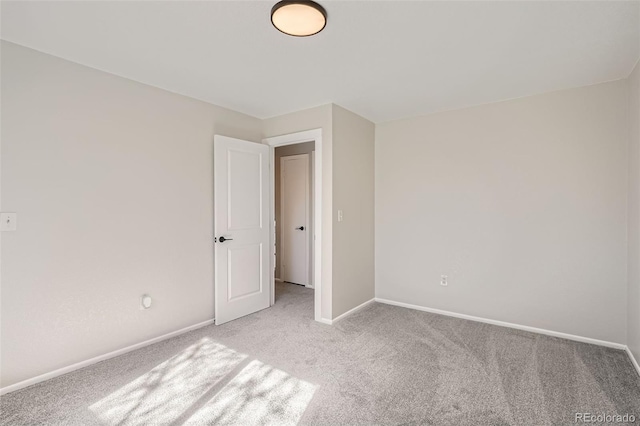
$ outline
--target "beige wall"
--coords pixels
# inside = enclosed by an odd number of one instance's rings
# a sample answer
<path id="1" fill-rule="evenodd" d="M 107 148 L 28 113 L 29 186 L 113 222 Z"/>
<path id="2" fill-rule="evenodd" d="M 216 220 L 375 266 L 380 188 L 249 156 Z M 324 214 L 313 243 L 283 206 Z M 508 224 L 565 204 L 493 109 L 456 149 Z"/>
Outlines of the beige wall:
<path id="1" fill-rule="evenodd" d="M 374 241 L 373 237 L 374 223 L 373 200 L 374 192 L 373 183 L 374 124 L 363 118 L 336 105 L 323 106 L 264 120 L 264 136 L 269 137 L 318 128 L 323 128 L 322 154 L 323 166 L 323 215 L 322 318 L 332 319 L 374 297 Z M 337 222 L 337 209 L 344 211 L 344 222 Z"/>
<path id="2" fill-rule="evenodd" d="M 332 236 L 332 194 L 333 190 L 332 157 L 332 104 L 317 107 L 263 120 L 263 134 L 265 138 L 315 129 L 322 129 L 322 236 L 322 287 L 321 291 L 322 297 L 322 307 L 321 318 L 326 319 L 332 319 Z"/>
<path id="3" fill-rule="evenodd" d="M 627 81 L 613 82 L 377 125 L 375 161 L 376 173 L 376 297 L 619 343 L 626 342 L 627 244 Z M 441 273 L 449 276 L 449 286 L 439 286 Z"/>
<path id="4" fill-rule="evenodd" d="M 333 195 L 333 274 L 332 313 L 335 318 L 361 304 L 374 298 L 374 139 L 375 128 L 373 123 L 335 104 L 333 110 L 333 180 L 334 184 Z M 338 223 L 336 211 L 343 211 L 343 221 Z"/>
<path id="5" fill-rule="evenodd" d="M 315 148 L 315 142 L 306 142 L 278 147 L 274 150 L 275 164 L 275 210 L 276 224 L 275 228 L 276 236 L 276 262 L 275 277 L 280 279 L 281 265 L 281 258 L 280 254 L 282 253 L 280 233 L 281 229 L 279 225 L 281 221 L 281 178 L 281 167 L 280 169 L 281 158 L 294 155 L 309 154 L 309 194 L 310 222 L 308 225 L 308 230 L 313 236 L 313 213 L 314 209 L 313 190 L 313 180 L 312 153 Z M 309 257 L 310 273 L 313 277 L 313 255 L 312 250 L 313 242 L 313 238 L 309 238 L 310 249 L 309 250 Z"/>
<path id="6" fill-rule="evenodd" d="M 628 81 L 629 99 L 629 147 L 628 222 L 628 304 L 628 325 L 627 344 L 637 361 L 640 362 L 640 63 L 637 63 Z"/>
<path id="7" fill-rule="evenodd" d="M 260 120 L 49 56 L 2 41 L 2 129 L 1 188 L 3 210 L 18 213 L 18 232 L 2 232 L 1 387 L 213 318 L 213 286 L 213 133 L 260 141 L 262 124 Z M 146 292 L 155 300 L 151 310 L 139 310 L 139 297 Z"/>

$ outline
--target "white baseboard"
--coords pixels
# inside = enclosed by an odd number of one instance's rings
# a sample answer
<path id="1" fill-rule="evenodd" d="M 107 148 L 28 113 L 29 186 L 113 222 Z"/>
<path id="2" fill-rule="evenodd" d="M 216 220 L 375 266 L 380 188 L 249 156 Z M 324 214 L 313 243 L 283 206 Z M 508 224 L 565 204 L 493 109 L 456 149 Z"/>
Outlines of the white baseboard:
<path id="1" fill-rule="evenodd" d="M 373 298 L 361 304 L 342 314 L 332 320 L 329 320 L 330 324 L 334 324 L 338 321 L 339 321 L 352 314 L 361 309 L 374 302 L 376 300 Z"/>
<path id="2" fill-rule="evenodd" d="M 318 322 L 329 325 L 332 325 L 332 320 L 327 319 L 323 318 L 321 318 L 317 320 Z"/>
<path id="3" fill-rule="evenodd" d="M 447 316 L 453 317 L 505 327 L 561 338 L 580 342 L 593 344 L 617 349 L 626 350 L 627 346 L 623 344 L 606 341 L 585 337 L 559 332 L 506 322 L 479 317 L 431 308 L 384 299 L 376 298 L 375 301 L 381 303 L 408 308 Z"/>
<path id="4" fill-rule="evenodd" d="M 628 355 L 638 374 L 639 376 L 640 374 L 640 366 L 638 362 L 631 351 L 628 347 L 626 347 L 626 351 Z"/>
<path id="5" fill-rule="evenodd" d="M 117 350 L 83 361 L 34 377 L 2 388 L 0 388 L 0 396 L 53 378 L 73 371 L 129 352 L 176 336 L 214 323 L 214 319 L 212 319 L 178 330 Z"/>

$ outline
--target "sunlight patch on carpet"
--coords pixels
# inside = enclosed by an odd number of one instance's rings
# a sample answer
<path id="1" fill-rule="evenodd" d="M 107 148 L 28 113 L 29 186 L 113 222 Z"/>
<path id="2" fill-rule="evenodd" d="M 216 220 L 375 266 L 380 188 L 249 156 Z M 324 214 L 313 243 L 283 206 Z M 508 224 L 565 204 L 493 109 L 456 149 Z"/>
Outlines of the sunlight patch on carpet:
<path id="1" fill-rule="evenodd" d="M 250 363 L 215 396 L 185 422 L 185 425 L 207 425 L 214 424 L 241 425 L 256 424 L 293 425 L 298 423 L 315 392 L 316 386 L 308 382 L 295 378 L 283 371 L 274 368 L 259 361 L 255 360 Z"/>
<path id="2" fill-rule="evenodd" d="M 150 371 L 88 407 L 106 425 L 167 424 L 178 420 L 205 396 L 213 386 L 234 370 L 247 356 L 230 349 L 207 338 L 203 338 L 175 356 L 157 366 Z"/>

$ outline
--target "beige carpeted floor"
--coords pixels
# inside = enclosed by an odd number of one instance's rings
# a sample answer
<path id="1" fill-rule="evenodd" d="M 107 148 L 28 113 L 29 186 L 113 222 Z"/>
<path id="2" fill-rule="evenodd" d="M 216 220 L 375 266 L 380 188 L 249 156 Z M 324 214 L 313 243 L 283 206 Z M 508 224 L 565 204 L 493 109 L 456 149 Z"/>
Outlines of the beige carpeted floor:
<path id="1" fill-rule="evenodd" d="M 221 326 L 209 326 L 4 396 L 0 400 L 0 423 L 10 425 L 60 424 L 69 425 L 127 425 L 284 424 L 352 425 L 356 424 L 511 425 L 575 425 L 575 413 L 633 414 L 640 420 L 640 379 L 624 352 L 525 332 L 374 303 L 331 327 L 313 321 L 313 291 L 290 284 L 278 284 L 276 306 Z"/>

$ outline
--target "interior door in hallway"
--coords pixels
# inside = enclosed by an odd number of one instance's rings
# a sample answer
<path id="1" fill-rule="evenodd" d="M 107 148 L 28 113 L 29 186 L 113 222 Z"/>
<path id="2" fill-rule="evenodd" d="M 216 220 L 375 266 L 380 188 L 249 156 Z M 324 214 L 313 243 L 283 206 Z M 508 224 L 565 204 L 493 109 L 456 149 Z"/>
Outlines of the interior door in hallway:
<path id="1" fill-rule="evenodd" d="M 220 324 L 260 310 L 270 306 L 270 277 L 269 174 L 269 147 L 261 144 L 215 135 L 214 140 L 214 172 L 215 260 L 215 323 Z"/>
<path id="2" fill-rule="evenodd" d="M 281 278 L 285 281 L 303 285 L 309 285 L 309 241 L 310 235 L 309 228 L 310 206 L 309 163 L 309 154 L 301 154 L 281 158 L 281 228 Z"/>

